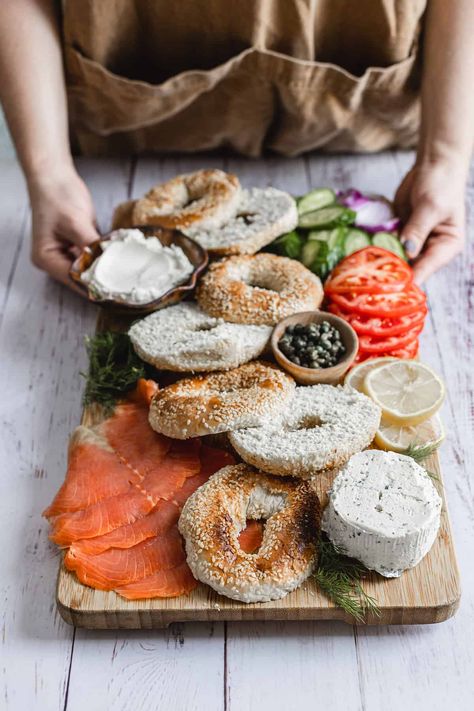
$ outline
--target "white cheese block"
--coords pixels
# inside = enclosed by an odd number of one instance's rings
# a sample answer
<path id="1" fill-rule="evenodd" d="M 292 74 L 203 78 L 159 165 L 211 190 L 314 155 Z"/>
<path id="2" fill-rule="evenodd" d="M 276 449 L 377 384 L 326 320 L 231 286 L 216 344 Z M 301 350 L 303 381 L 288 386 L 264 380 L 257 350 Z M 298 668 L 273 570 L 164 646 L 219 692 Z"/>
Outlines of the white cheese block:
<path id="1" fill-rule="evenodd" d="M 418 564 L 430 549 L 436 538 L 439 527 L 442 501 L 426 471 L 411 458 L 400 454 L 375 450 L 367 450 L 352 456 L 337 476 L 329 493 L 329 502 L 323 515 L 322 528 L 334 544 L 349 556 L 358 559 L 369 569 L 374 570 L 386 577 L 398 577 L 405 570 Z"/>

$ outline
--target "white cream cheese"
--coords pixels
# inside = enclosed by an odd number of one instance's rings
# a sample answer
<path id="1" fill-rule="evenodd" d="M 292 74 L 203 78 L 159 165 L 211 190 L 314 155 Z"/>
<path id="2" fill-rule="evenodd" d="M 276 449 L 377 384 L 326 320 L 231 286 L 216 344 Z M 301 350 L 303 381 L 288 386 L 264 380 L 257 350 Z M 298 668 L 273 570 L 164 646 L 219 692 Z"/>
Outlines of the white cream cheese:
<path id="1" fill-rule="evenodd" d="M 102 253 L 83 274 L 81 278 L 98 297 L 134 304 L 145 304 L 161 296 L 171 289 L 186 281 L 193 271 L 193 266 L 181 248 L 176 245 L 165 246 L 155 237 L 146 237 L 139 229 L 119 229 L 112 233 L 109 240 L 102 242 Z"/>
<path id="2" fill-rule="evenodd" d="M 411 458 L 403 455 L 375 450 L 367 450 L 353 456 L 336 477 L 329 492 L 329 502 L 323 514 L 322 527 L 332 542 L 348 555 L 359 560 L 368 568 L 376 571 L 386 577 L 398 577 L 405 570 L 418 564 L 430 549 L 436 538 L 439 527 L 442 501 L 426 471 Z"/>

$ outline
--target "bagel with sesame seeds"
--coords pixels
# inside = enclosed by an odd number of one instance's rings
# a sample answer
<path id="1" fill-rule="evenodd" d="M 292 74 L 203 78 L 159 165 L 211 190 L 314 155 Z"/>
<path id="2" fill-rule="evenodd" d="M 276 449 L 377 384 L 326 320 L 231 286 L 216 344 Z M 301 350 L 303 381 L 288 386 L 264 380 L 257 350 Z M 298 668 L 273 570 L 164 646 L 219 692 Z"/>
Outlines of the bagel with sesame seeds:
<path id="1" fill-rule="evenodd" d="M 213 263 L 201 280 L 197 292 L 197 300 L 202 309 L 210 315 L 230 322 L 260 325 L 274 325 L 279 321 L 295 313 L 314 310 L 320 306 L 324 295 L 320 279 L 300 263 L 295 260 L 266 253 L 262 253 L 250 256 L 236 256 Z"/>
<path id="2" fill-rule="evenodd" d="M 187 500 L 179 520 L 179 529 L 185 540 L 187 562 L 194 576 L 222 595 L 247 603 L 280 599 L 300 585 L 315 569 L 317 562 L 317 541 L 320 529 L 320 503 L 312 482 L 276 477 L 263 473 L 246 464 L 226 466 L 216 473 Z M 244 552 L 239 545 L 239 534 L 245 528 L 247 519 L 266 520 L 262 542 L 257 551 L 251 554 Z"/>
<path id="3" fill-rule="evenodd" d="M 273 365 L 259 361 L 252 361 L 231 370 L 182 379 L 158 391 L 152 399 L 149 415 L 150 426 L 156 431 L 174 439 L 186 439 L 204 435 L 230 431 L 238 428 L 259 426 L 280 413 L 295 389 L 295 382 L 291 377 Z"/>
<path id="4" fill-rule="evenodd" d="M 349 387 L 318 384 L 319 385 L 297 387 L 279 416 L 261 426 L 233 431 L 229 436 L 230 443 L 245 462 L 276 475 L 310 478 L 326 470 L 337 468 L 345 464 L 352 455 L 361 451 L 370 445 L 380 424 L 381 410 L 369 397 Z"/>
<path id="5" fill-rule="evenodd" d="M 131 212 L 131 220 L 133 225 L 153 225 L 171 229 L 182 229 L 198 225 L 202 228 L 216 229 L 229 219 L 234 216 L 237 210 L 241 194 L 240 182 L 236 176 L 217 169 L 206 169 L 187 174 L 180 175 L 164 183 L 154 186 L 145 196 L 134 203 Z"/>

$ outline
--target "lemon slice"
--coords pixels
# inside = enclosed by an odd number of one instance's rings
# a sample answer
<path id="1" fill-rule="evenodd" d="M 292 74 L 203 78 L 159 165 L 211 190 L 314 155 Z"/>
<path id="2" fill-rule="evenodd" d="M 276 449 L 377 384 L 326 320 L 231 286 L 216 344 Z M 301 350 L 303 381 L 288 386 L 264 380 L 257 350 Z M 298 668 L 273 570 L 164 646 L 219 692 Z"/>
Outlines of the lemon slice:
<path id="1" fill-rule="evenodd" d="M 383 449 L 392 451 L 402 453 L 411 446 L 437 446 L 442 442 L 445 436 L 444 428 L 441 419 L 437 413 L 433 417 L 417 425 L 411 425 L 405 426 L 388 422 L 383 417 L 378 431 L 375 436 L 375 442 L 377 446 Z"/>
<path id="2" fill-rule="evenodd" d="M 378 358 L 369 359 L 357 365 L 350 370 L 345 377 L 344 384 L 352 387 L 359 391 L 364 392 L 363 384 L 367 374 L 374 368 L 392 361 L 396 360 L 396 358 L 388 357 L 376 357 Z"/>
<path id="3" fill-rule="evenodd" d="M 431 418 L 439 409 L 444 399 L 445 389 L 443 382 L 429 367 L 417 361 L 411 360 L 397 360 L 369 371 L 364 380 L 364 388 L 367 393 L 382 409 L 385 421 L 405 425 L 417 424 Z"/>

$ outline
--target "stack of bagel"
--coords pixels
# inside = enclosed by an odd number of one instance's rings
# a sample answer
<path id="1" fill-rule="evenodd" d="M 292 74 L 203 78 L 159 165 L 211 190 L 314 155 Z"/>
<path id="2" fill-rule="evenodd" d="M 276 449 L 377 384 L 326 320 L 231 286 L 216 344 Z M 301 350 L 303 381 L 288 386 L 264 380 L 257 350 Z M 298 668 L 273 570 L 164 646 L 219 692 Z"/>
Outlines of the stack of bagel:
<path id="1" fill-rule="evenodd" d="M 320 280 L 297 261 L 256 251 L 295 225 L 296 213 L 293 198 L 275 189 L 243 191 L 236 177 L 216 170 L 181 176 L 151 190 L 143 199 L 121 207 L 116 214 L 137 223 L 177 227 L 223 258 L 213 262 L 197 287 L 196 299 L 157 311 L 132 325 L 128 334 L 138 355 L 158 369 L 178 374 L 176 381 L 158 391 L 151 402 L 149 420 L 153 430 L 176 439 L 222 435 L 240 463 L 221 469 L 191 496 L 182 511 L 179 526 L 186 542 L 187 559 L 194 576 L 220 593 L 243 602 L 261 602 L 280 598 L 300 585 L 317 566 L 317 544 L 320 528 L 320 506 L 313 479 L 323 472 L 336 469 L 370 444 L 380 423 L 380 410 L 371 399 L 350 388 L 321 385 L 297 387 L 293 379 L 266 356 L 272 328 L 282 319 L 294 313 L 318 309 L 324 296 Z M 262 542 L 256 553 L 245 553 L 239 546 L 239 535 L 249 519 L 266 520 Z M 243 217 L 244 208 L 259 216 L 253 221 Z M 285 203 L 288 214 L 283 218 Z"/>

